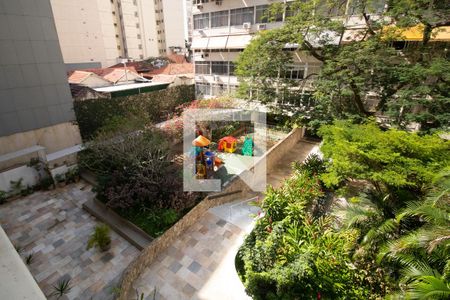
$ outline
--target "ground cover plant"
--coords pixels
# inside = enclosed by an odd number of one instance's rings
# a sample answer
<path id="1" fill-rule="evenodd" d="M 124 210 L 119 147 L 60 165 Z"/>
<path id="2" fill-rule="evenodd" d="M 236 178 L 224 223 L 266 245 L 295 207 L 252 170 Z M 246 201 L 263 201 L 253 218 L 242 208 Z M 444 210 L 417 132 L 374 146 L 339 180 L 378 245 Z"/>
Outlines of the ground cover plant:
<path id="1" fill-rule="evenodd" d="M 269 187 L 261 204 L 261 212 L 254 229 L 246 238 L 236 257 L 236 267 L 249 295 L 256 299 L 448 299 L 450 292 L 450 150 L 449 143 L 436 135 L 421 136 L 394 129 L 383 131 L 372 120 L 359 125 L 346 121 L 337 121 L 321 128 L 323 160 L 317 156 L 311 156 L 303 163 L 294 164 L 294 174 L 278 190 Z M 332 205 L 319 205 L 325 195 L 331 193 L 335 195 Z"/>

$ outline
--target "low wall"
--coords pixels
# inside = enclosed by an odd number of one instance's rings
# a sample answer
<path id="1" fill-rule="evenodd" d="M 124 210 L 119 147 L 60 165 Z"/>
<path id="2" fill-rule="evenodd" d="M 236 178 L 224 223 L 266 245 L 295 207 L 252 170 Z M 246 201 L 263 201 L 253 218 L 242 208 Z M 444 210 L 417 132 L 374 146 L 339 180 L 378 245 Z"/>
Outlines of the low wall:
<path id="1" fill-rule="evenodd" d="M 17 252 L 1 226 L 0 227 L 0 299 L 12 299 L 35 300 L 45 300 L 46 298 L 20 256 Z"/>
<path id="2" fill-rule="evenodd" d="M 230 182 L 224 186 L 224 191 L 206 197 L 182 218 L 162 235 L 156 239 L 146 248 L 142 251 L 139 255 L 127 268 L 122 275 L 120 288 L 120 292 L 116 299 L 121 300 L 128 300 L 132 287 L 133 283 L 153 261 L 155 257 L 167 248 L 188 228 L 195 224 L 204 213 L 210 208 L 236 200 L 236 197 L 248 197 L 252 192 L 250 189 L 239 176 L 235 176 Z M 304 128 L 295 128 L 283 139 L 266 152 L 256 164 L 261 163 L 266 159 L 267 172 L 270 172 L 277 162 L 288 151 L 304 136 Z"/>
<path id="3" fill-rule="evenodd" d="M 18 181 L 22 178 L 22 188 L 31 187 L 38 183 L 38 172 L 34 168 L 26 166 L 21 166 L 16 168 L 8 170 L 4 172 L 0 173 L 0 190 L 7 192 L 12 191 L 12 186 L 11 181 Z"/>

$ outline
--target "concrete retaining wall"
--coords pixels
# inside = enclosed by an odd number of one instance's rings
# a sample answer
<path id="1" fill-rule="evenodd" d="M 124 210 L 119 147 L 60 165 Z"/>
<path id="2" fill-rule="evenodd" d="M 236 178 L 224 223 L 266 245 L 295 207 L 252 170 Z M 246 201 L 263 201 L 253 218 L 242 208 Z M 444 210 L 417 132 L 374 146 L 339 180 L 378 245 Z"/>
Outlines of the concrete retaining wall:
<path id="1" fill-rule="evenodd" d="M 188 228 L 195 224 L 198 220 L 208 209 L 234 200 L 238 197 L 244 198 L 249 196 L 252 192 L 239 176 L 235 176 L 224 188 L 223 192 L 214 195 L 210 195 L 206 197 L 181 219 L 169 229 L 161 236 L 156 239 L 146 248 L 142 251 L 139 255 L 127 268 L 122 275 L 120 288 L 120 292 L 116 299 L 121 300 L 127 300 L 129 298 L 133 283 L 153 261 L 155 257 L 167 248 Z M 283 139 L 266 152 L 256 164 L 261 163 L 266 158 L 267 171 L 270 172 L 279 160 L 304 136 L 304 128 L 295 128 Z"/>

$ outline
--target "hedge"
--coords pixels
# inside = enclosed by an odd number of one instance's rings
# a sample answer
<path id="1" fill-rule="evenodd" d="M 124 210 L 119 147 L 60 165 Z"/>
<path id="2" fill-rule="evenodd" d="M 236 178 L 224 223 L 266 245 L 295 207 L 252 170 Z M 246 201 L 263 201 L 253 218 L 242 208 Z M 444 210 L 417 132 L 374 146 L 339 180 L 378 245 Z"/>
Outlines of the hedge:
<path id="1" fill-rule="evenodd" d="M 98 129 L 105 125 L 110 119 L 118 117 L 125 117 L 135 114 L 144 114 L 150 124 L 165 120 L 180 104 L 191 101 L 195 99 L 195 89 L 194 85 L 180 85 L 163 90 L 152 92 L 108 99 L 91 99 L 74 102 L 74 108 L 81 135 L 84 141 L 91 139 Z"/>

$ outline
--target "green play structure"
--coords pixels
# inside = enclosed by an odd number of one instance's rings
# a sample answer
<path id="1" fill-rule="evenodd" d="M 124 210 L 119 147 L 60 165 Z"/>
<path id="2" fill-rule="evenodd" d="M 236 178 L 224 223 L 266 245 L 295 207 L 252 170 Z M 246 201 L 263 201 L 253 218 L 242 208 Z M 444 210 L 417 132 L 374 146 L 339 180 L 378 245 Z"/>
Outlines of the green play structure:
<path id="1" fill-rule="evenodd" d="M 245 156 L 253 156 L 253 141 L 251 137 L 247 136 L 246 135 L 243 145 L 242 150 L 242 154 Z"/>

